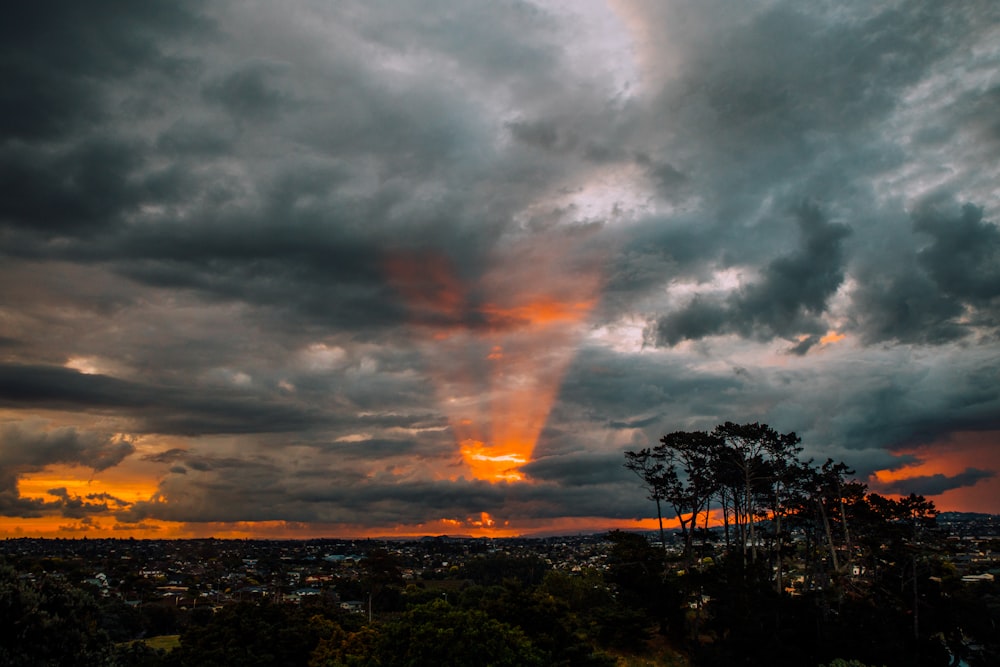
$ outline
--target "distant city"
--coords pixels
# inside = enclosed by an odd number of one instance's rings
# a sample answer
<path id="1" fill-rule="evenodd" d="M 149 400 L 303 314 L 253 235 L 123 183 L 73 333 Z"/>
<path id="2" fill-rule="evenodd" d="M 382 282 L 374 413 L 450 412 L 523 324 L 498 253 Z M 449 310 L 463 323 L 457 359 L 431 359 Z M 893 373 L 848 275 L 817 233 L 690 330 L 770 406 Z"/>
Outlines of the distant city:
<path id="1" fill-rule="evenodd" d="M 71 583 L 86 586 L 98 595 L 116 597 L 131 605 L 211 606 L 265 599 L 291 604 L 318 597 L 338 602 L 346 610 L 363 611 L 362 563 L 368 553 L 378 548 L 395 555 L 403 581 L 422 586 L 454 578 L 471 559 L 495 553 L 513 557 L 536 557 L 555 570 L 577 573 L 585 569 L 605 570 L 612 545 L 605 533 L 538 538 L 501 538 L 450 536 L 430 536 L 419 539 L 339 539 L 281 540 L 247 539 L 87 539 L 8 538 L 0 542 L 0 554 L 28 579 L 43 575 L 65 578 Z M 948 559 L 967 583 L 992 579 L 1000 564 L 1000 515 L 943 511 L 937 518 L 938 528 L 947 535 Z M 680 533 L 668 533 L 666 551 L 679 557 L 682 545 Z M 659 546 L 657 532 L 643 532 L 653 546 Z M 714 538 L 721 539 L 721 529 L 711 529 Z M 852 576 L 863 577 L 864 573 L 856 570 Z"/>

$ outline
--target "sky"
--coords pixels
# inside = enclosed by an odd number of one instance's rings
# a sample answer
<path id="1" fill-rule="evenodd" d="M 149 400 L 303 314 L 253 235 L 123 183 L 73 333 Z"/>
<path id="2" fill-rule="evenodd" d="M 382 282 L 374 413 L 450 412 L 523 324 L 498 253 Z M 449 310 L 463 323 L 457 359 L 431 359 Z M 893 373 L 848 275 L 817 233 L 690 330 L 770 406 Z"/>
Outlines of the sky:
<path id="1" fill-rule="evenodd" d="M 15 4 L 0 23 L 0 506 L 0 536 L 269 537 L 555 534 L 654 526 L 655 508 L 624 464 L 623 451 L 655 445 L 665 433 L 758 421 L 801 436 L 805 458 L 844 460 L 876 493 L 922 493 L 943 510 L 1000 512 L 1000 7 L 994 0 L 757 0 L 165 0 L 50 1 Z"/>

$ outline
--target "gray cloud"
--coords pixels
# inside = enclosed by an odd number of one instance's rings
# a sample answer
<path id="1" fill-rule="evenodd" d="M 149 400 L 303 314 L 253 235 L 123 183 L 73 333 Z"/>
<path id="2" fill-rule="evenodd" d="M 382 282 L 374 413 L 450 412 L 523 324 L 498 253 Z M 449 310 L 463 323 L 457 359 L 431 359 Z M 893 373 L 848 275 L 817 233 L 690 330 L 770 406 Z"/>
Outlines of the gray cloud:
<path id="1" fill-rule="evenodd" d="M 988 305 L 1000 296 L 1000 229 L 994 224 L 983 220 L 983 209 L 972 204 L 965 204 L 957 216 L 942 210 L 929 201 L 917 211 L 914 217 L 914 227 L 916 231 L 925 233 L 933 237 L 933 243 L 918 253 L 918 261 L 945 295 L 979 306 Z"/>
<path id="2" fill-rule="evenodd" d="M 135 446 L 129 439 L 98 433 L 81 431 L 73 427 L 51 427 L 41 420 L 0 423 L 0 515 L 27 517 L 41 516 L 53 512 L 59 512 L 64 516 L 77 518 L 96 513 L 109 513 L 112 504 L 121 506 L 120 502 L 109 496 L 98 494 L 83 498 L 68 494 L 65 488 L 51 489 L 48 493 L 58 499 L 53 501 L 21 497 L 17 482 L 22 475 L 41 471 L 52 464 L 65 464 L 85 467 L 97 472 L 116 466 L 135 451 Z"/>
<path id="3" fill-rule="evenodd" d="M 0 122 L 3 137 L 30 140 L 58 138 L 89 128 L 91 124 L 112 117 L 115 112 L 106 94 L 110 82 L 152 74 L 172 76 L 184 68 L 185 60 L 172 55 L 163 46 L 164 38 L 205 31 L 210 26 L 183 3 L 154 1 L 141 8 L 120 2 L 94 7 L 84 7 L 72 2 L 56 1 L 12 8 L 6 15 L 0 34 L 0 72 L 10 85 L 5 87 Z"/>
<path id="4" fill-rule="evenodd" d="M 863 473 L 897 466 L 914 446 L 932 446 L 958 434 L 1000 431 L 997 355 L 1000 248 L 995 191 L 1000 154 L 995 77 L 1000 58 L 991 29 L 1000 19 L 995 1 L 804 4 L 582 2 L 578 3 L 310 2 L 279 8 L 214 0 L 208 3 L 54 3 L 13 8 L 0 31 L 0 313 L 0 407 L 4 408 L 3 511 L 24 516 L 113 514 L 123 529 L 154 518 L 190 521 L 286 520 L 390 525 L 487 513 L 513 520 L 572 516 L 637 517 L 649 508 L 620 464 L 621 450 L 656 441 L 664 432 L 759 420 L 802 434 L 809 456 L 842 458 Z M 526 361 L 515 373 L 544 372 L 563 382 L 521 486 L 467 480 L 447 407 L 463 386 L 488 394 L 497 385 L 489 356 L 502 336 L 521 345 Z M 110 497 L 19 498 L 17 476 L 60 463 L 98 470 L 130 465 L 131 442 L 95 433 L 141 433 L 143 466 L 161 466 L 158 496 L 127 508 Z M 580 345 L 564 377 L 553 351 L 516 336 L 532 327 L 525 303 L 542 310 L 568 295 L 590 316 L 558 345 Z M 916 482 L 931 491 L 991 481 L 992 461 L 962 476 Z M 602 290 L 580 298 L 573 288 L 590 280 Z M 414 264 L 402 277 L 390 269 L 399 256 Z M 68 430 L 39 425 L 57 414 Z"/>
<path id="5" fill-rule="evenodd" d="M 277 400 L 254 396 L 248 392 L 235 392 L 231 389 L 208 388 L 194 395 L 191 388 L 145 385 L 106 376 L 86 374 L 57 367 L 27 366 L 0 366 L 0 401 L 8 405 L 50 409 L 75 409 L 87 412 L 113 412 L 135 416 L 140 431 L 192 435 L 211 433 L 237 433 L 293 430 L 313 421 L 309 410 Z"/>
<path id="6" fill-rule="evenodd" d="M 46 430 L 41 422 L 34 421 L 0 424 L 0 439 L 3 445 L 0 455 L 0 465 L 22 471 L 34 471 L 55 463 L 64 463 L 83 466 L 99 471 L 118 465 L 124 458 L 136 451 L 134 446 L 129 440 L 95 433 L 81 432 L 72 427 L 60 427 Z"/>
<path id="7" fill-rule="evenodd" d="M 803 204 L 796 213 L 802 243 L 797 252 L 773 260 L 765 267 L 761 281 L 748 285 L 721 301 L 697 298 L 674 313 L 669 314 L 658 322 L 656 340 L 661 345 L 674 345 L 681 341 L 734 332 L 746 337 L 769 339 L 775 336 L 788 337 L 825 331 L 826 327 L 819 318 L 826 309 L 827 302 L 843 281 L 841 241 L 850 231 L 845 225 L 827 222 L 814 206 Z"/>
<path id="8" fill-rule="evenodd" d="M 292 97 L 282 92 L 279 87 L 281 76 L 286 68 L 279 64 L 263 61 L 245 64 L 241 68 L 206 86 L 202 92 L 206 100 L 220 105 L 236 119 L 248 118 L 258 120 L 274 120 L 281 111 L 294 105 L 295 101 Z"/>
<path id="9" fill-rule="evenodd" d="M 890 483 L 879 485 L 885 493 L 905 494 L 914 493 L 919 495 L 930 496 L 938 495 L 947 491 L 964 487 L 973 486 L 983 480 L 995 477 L 997 472 L 993 470 L 984 470 L 970 467 L 961 473 L 951 476 L 939 473 L 931 475 L 913 477 L 897 480 Z"/>
<path id="10" fill-rule="evenodd" d="M 620 483 L 631 475 L 623 469 L 623 456 L 616 451 L 608 454 L 596 455 L 590 454 L 582 456 L 557 456 L 540 458 L 524 466 L 523 470 L 534 479 L 544 480 L 557 483 L 561 486 L 578 487 L 592 487 L 598 485 L 612 483 Z"/>

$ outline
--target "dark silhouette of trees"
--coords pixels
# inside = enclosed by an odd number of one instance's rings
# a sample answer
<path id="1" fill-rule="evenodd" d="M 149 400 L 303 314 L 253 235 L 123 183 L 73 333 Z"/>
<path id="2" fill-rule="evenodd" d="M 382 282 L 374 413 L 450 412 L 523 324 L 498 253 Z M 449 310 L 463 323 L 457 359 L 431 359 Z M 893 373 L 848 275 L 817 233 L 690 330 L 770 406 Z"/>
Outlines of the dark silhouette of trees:
<path id="1" fill-rule="evenodd" d="M 693 562 L 693 542 L 698 519 L 703 518 L 707 525 L 713 503 L 722 511 L 727 547 L 731 545 L 730 530 L 731 525 L 744 562 L 756 562 L 765 537 L 775 559 L 779 558 L 785 539 L 785 518 L 796 504 L 803 489 L 803 464 L 797 459 L 801 449 L 800 440 L 795 433 L 781 434 L 763 423 L 739 424 L 727 422 L 711 431 L 673 432 L 663 437 L 656 448 L 625 452 L 625 466 L 639 476 L 651 499 L 656 502 L 662 537 L 662 503 L 669 504 L 678 520 L 684 544 L 685 563 L 690 567 Z M 770 536 L 758 535 L 759 525 L 764 518 L 772 520 L 773 532 Z"/>
<path id="2" fill-rule="evenodd" d="M 539 557 L 512 556 L 500 553 L 477 557 L 469 560 L 459 569 L 462 577 L 484 586 L 497 585 L 512 581 L 522 586 L 538 585 L 551 567 Z"/>
<path id="3" fill-rule="evenodd" d="M 691 432 L 673 432 L 661 438 L 660 443 L 653 451 L 653 456 L 662 466 L 663 496 L 670 505 L 679 521 L 683 540 L 685 565 L 689 569 L 693 563 L 693 544 L 698 518 L 703 515 L 707 522 L 710 501 L 718 490 L 718 478 L 714 475 L 713 464 L 715 455 L 722 442 L 716 435 L 701 431 Z"/>
<path id="4" fill-rule="evenodd" d="M 442 600 L 435 601 L 412 608 L 385 626 L 375 648 L 376 664 L 386 667 L 415 667 L 425 665 L 439 665 L 443 667 L 464 667 L 468 665 L 486 665 L 498 667 L 540 666 L 548 664 L 543 653 L 537 649 L 520 629 L 499 621 L 480 611 L 457 608 Z"/>
<path id="5" fill-rule="evenodd" d="M 170 653 L 165 659 L 165 665 L 208 667 L 227 667 L 234 665 L 253 667 L 276 667 L 288 665 L 306 665 L 320 640 L 320 629 L 301 608 L 267 603 L 243 603 L 224 608 L 212 616 L 205 625 L 193 627 L 182 635 L 181 646 Z"/>
<path id="6" fill-rule="evenodd" d="M 846 464 L 829 459 L 818 465 L 800 458 L 802 443 L 795 433 L 780 433 L 766 424 L 725 422 L 711 431 L 673 432 L 663 437 L 657 447 L 625 452 L 625 466 L 638 475 L 662 522 L 661 504 L 673 511 L 684 547 L 660 567 L 634 538 L 611 534 L 614 543 L 606 577 L 625 601 L 659 620 L 661 630 L 686 642 L 695 664 L 814 664 L 851 661 L 890 665 L 946 665 L 961 658 L 972 664 L 988 664 L 976 656 L 995 655 L 996 641 L 970 642 L 968 628 L 976 628 L 976 637 L 988 637 L 996 627 L 958 612 L 956 601 L 966 589 L 949 580 L 944 539 L 935 527 L 936 510 L 932 502 L 916 494 L 896 499 L 872 493 Z M 696 550 L 698 523 L 712 515 L 720 519 L 724 540 L 720 548 L 712 550 L 704 540 Z M 999 614 L 991 611 L 984 616 L 995 624 Z M 650 596 L 669 602 L 659 606 Z"/>
<path id="7" fill-rule="evenodd" d="M 640 479 L 648 494 L 648 498 L 654 501 L 656 505 L 661 545 L 666 546 L 663 523 L 662 506 L 669 481 L 665 476 L 665 465 L 658 455 L 647 447 L 637 452 L 625 451 L 626 460 L 625 467 L 635 473 Z"/>
<path id="8" fill-rule="evenodd" d="M 387 550 L 381 547 L 372 549 L 366 553 L 360 564 L 362 572 L 362 583 L 366 589 L 369 620 L 376 610 L 395 611 L 400 609 L 402 587 L 403 581 L 398 558 Z"/>
<path id="9" fill-rule="evenodd" d="M 0 664 L 12 667 L 55 667 L 105 663 L 110 660 L 111 652 L 110 638 L 100 627 L 100 608 L 94 598 L 86 592 L 49 576 L 42 575 L 38 578 L 23 578 L 12 567 L 0 562 L 0 638 Z"/>
<path id="10" fill-rule="evenodd" d="M 774 519 L 776 535 L 781 535 L 781 522 L 792 499 L 788 496 L 795 488 L 794 468 L 798 461 L 797 456 L 801 451 L 800 440 L 795 433 L 781 434 L 763 423 L 739 424 L 726 422 L 713 430 L 712 435 L 717 441 L 715 455 L 710 458 L 713 465 L 707 475 L 715 479 L 715 488 L 725 488 L 725 498 L 720 498 L 720 504 L 730 503 L 738 540 L 744 561 L 756 562 L 761 544 L 760 537 L 757 533 L 759 520 L 766 518 Z"/>

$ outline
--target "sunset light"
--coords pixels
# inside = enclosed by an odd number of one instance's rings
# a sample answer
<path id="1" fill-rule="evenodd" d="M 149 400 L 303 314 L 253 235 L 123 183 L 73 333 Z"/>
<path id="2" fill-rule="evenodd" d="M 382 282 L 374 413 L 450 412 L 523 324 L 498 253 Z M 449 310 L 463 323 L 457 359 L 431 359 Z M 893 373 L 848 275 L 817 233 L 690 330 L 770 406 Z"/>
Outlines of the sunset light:
<path id="1" fill-rule="evenodd" d="M 941 1 L 661 0 L 148 0 L 7 2 L 0 31 L 0 601 L 18 645 L 0 642 L 0 664 L 158 667 L 213 665 L 771 665 L 1000 666 L 1000 556 L 1000 0 Z"/>
<path id="2" fill-rule="evenodd" d="M 463 458 L 475 478 L 493 481 L 521 481 L 524 477 L 516 468 L 528 462 L 534 443 L 509 443 L 503 442 L 490 446 L 477 440 L 467 439 L 460 442 L 460 450 Z"/>
<path id="3" fill-rule="evenodd" d="M 391 254 L 383 264 L 393 284 L 406 299 L 431 379 L 435 382 L 462 458 L 473 478 L 494 482 L 521 482 L 525 477 L 517 469 L 532 460 L 533 451 L 558 394 L 561 381 L 583 331 L 581 326 L 597 302 L 601 278 L 593 263 L 571 265 L 578 271 L 571 276 L 554 274 L 567 269 L 567 249 L 581 241 L 554 236 L 517 243 L 503 252 L 503 263 L 496 258 L 480 279 L 463 286 L 450 262 L 444 256 Z"/>
<path id="4" fill-rule="evenodd" d="M 467 534 L 488 536 L 646 527 L 655 513 L 623 467 L 623 452 L 649 448 L 667 433 L 757 420 L 800 436 L 804 453 L 815 461 L 842 460 L 880 494 L 924 494 L 944 510 L 996 511 L 1000 505 L 1000 212 L 995 90 L 1000 66 L 998 2 L 713 3 L 637 0 L 245 3 L 16 3 L 0 53 L 6 88 L 0 133 L 0 535 L 155 537 Z"/>

